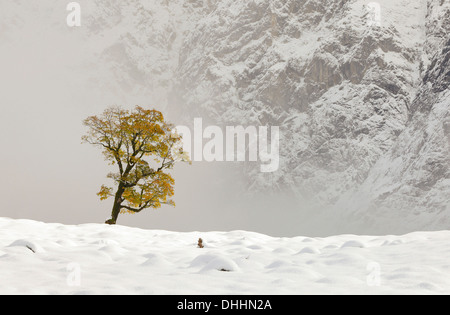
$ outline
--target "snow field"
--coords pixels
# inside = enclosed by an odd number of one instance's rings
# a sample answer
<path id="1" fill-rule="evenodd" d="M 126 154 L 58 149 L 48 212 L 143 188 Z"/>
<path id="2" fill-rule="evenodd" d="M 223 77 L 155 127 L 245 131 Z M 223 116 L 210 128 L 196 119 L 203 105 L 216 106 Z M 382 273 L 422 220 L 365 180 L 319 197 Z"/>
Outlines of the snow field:
<path id="1" fill-rule="evenodd" d="M 450 232 L 420 232 L 402 236 L 361 236 L 347 235 L 325 238 L 275 238 L 247 231 L 182 233 L 93 224 L 73 226 L 0 218 L 0 294 L 192 294 L 196 295 L 217 294 L 388 294 L 450 294 Z M 204 241 L 205 248 L 201 249 L 196 246 L 200 236 Z"/>

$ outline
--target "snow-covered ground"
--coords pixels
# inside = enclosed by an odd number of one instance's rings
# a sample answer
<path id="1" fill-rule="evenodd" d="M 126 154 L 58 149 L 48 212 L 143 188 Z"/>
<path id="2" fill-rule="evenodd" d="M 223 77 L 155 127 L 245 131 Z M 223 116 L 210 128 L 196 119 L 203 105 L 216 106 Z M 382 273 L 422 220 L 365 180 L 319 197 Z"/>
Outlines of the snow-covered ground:
<path id="1" fill-rule="evenodd" d="M 450 232 L 419 232 L 403 236 L 388 236 L 376 237 L 347 235 L 325 238 L 275 238 L 247 231 L 182 233 L 93 224 L 73 226 L 0 218 L 0 294 L 219 294 L 434 294 L 450 294 Z M 201 249 L 196 246 L 199 238 L 203 238 L 205 247 Z"/>

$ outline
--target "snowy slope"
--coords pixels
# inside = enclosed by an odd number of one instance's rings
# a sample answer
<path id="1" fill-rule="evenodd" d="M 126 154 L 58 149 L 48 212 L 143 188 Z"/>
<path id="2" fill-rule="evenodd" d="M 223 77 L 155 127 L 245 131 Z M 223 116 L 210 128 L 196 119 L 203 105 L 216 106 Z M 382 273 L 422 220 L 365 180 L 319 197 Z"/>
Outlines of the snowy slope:
<path id="1" fill-rule="evenodd" d="M 366 180 L 350 197 L 346 196 L 337 204 L 348 211 L 344 215 L 363 218 L 366 222 L 364 229 L 356 228 L 354 232 L 370 233 L 376 231 L 380 233 L 394 230 L 398 233 L 420 229 L 433 230 L 450 227 L 450 68 L 450 2 L 442 2 L 442 7 L 436 3 L 428 6 L 427 17 L 430 22 L 427 25 L 427 39 L 424 46 L 425 56 L 429 62 L 409 111 L 410 117 L 406 127 L 386 154 L 382 156 L 372 168 Z M 399 224 L 398 217 L 403 217 L 403 223 Z"/>
<path id="2" fill-rule="evenodd" d="M 448 132 L 446 125 L 450 103 L 445 93 L 449 86 L 438 82 L 448 80 L 448 52 L 446 45 L 449 29 L 450 5 L 448 1 L 432 0 L 414 0 L 377 1 L 381 8 L 379 26 L 368 22 L 367 1 L 295 1 L 256 1 L 240 2 L 229 0 L 218 2 L 215 10 L 202 18 L 188 35 L 181 49 L 173 103 L 182 105 L 184 118 L 202 117 L 211 123 L 221 125 L 272 125 L 281 127 L 281 169 L 273 174 L 260 174 L 258 166 L 248 165 L 245 170 L 250 191 L 293 191 L 303 208 L 309 209 L 305 220 L 298 222 L 300 230 L 310 232 L 332 217 L 328 231 L 370 231 L 377 233 L 448 228 L 450 202 Z M 441 84 L 439 94 L 425 87 Z M 422 114 L 417 113 L 417 106 L 432 109 Z M 441 78 L 430 76 L 429 72 L 438 72 Z M 437 97 L 423 97 L 433 92 Z M 420 136 L 418 129 L 426 133 Z"/>
<path id="3" fill-rule="evenodd" d="M 177 233 L 92 224 L 73 226 L 0 218 L 0 294 L 238 294 L 450 294 L 450 256 L 449 232 L 415 233 L 409 235 L 376 237 L 347 235 L 325 238 L 275 238 L 246 231 Z M 196 248 L 199 236 L 204 239 L 205 249 Z"/>

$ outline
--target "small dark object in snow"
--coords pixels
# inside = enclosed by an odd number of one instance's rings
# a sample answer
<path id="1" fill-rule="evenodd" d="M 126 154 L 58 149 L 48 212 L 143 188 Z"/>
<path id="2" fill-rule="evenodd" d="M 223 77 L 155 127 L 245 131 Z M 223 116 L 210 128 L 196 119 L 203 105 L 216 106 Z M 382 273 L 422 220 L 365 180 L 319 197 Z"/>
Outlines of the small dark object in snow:
<path id="1" fill-rule="evenodd" d="M 204 248 L 203 242 L 202 238 L 199 238 L 198 243 L 198 248 Z"/>

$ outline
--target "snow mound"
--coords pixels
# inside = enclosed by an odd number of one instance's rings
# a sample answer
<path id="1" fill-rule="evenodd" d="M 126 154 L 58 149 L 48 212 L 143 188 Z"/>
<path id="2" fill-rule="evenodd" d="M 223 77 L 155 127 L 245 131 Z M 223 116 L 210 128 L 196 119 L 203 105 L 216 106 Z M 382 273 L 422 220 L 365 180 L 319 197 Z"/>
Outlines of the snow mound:
<path id="1" fill-rule="evenodd" d="M 385 241 L 383 244 L 383 246 L 393 246 L 400 245 L 404 243 L 402 240 L 395 240 L 391 241 Z"/>
<path id="2" fill-rule="evenodd" d="M 281 247 L 274 249 L 272 252 L 276 254 L 294 254 L 295 252 L 295 251 L 289 248 Z"/>
<path id="3" fill-rule="evenodd" d="M 216 255 L 210 254 L 203 254 L 205 255 L 200 255 L 191 261 L 190 266 L 191 267 L 193 268 L 198 267 L 203 267 L 211 261 L 215 259 L 216 257 Z"/>
<path id="4" fill-rule="evenodd" d="M 142 262 L 142 266 L 147 266 L 147 267 L 151 266 L 152 267 L 156 267 L 167 266 L 169 263 L 169 261 L 162 255 L 158 253 L 151 253 L 144 256 L 148 259 L 143 263 Z"/>
<path id="5" fill-rule="evenodd" d="M 320 254 L 320 250 L 314 247 L 306 247 L 304 248 L 300 251 L 296 254 L 298 255 L 305 254 Z"/>
<path id="6" fill-rule="evenodd" d="M 353 240 L 351 240 L 346 242 L 340 247 L 343 248 L 363 248 L 366 246 L 361 242 Z"/>
<path id="7" fill-rule="evenodd" d="M 288 261 L 282 260 L 276 260 L 267 266 L 266 268 L 271 269 L 277 269 L 281 267 L 290 267 L 291 265 Z"/>
<path id="8" fill-rule="evenodd" d="M 191 267 L 201 267 L 200 273 L 206 272 L 212 270 L 216 270 L 226 272 L 239 271 L 240 269 L 236 262 L 229 258 L 219 254 L 205 254 L 196 257 L 190 264 Z"/>
<path id="9" fill-rule="evenodd" d="M 40 246 L 34 242 L 23 239 L 19 239 L 21 240 L 17 240 L 10 244 L 9 247 L 22 247 L 26 248 L 32 252 L 35 253 L 41 253 L 46 251 Z"/>
<path id="10" fill-rule="evenodd" d="M 227 257 L 223 256 L 219 255 L 221 256 L 217 256 L 206 264 L 206 266 L 200 271 L 201 273 L 213 270 L 215 270 L 223 272 L 235 272 L 240 270 L 240 269 L 236 263 L 231 259 Z"/>

